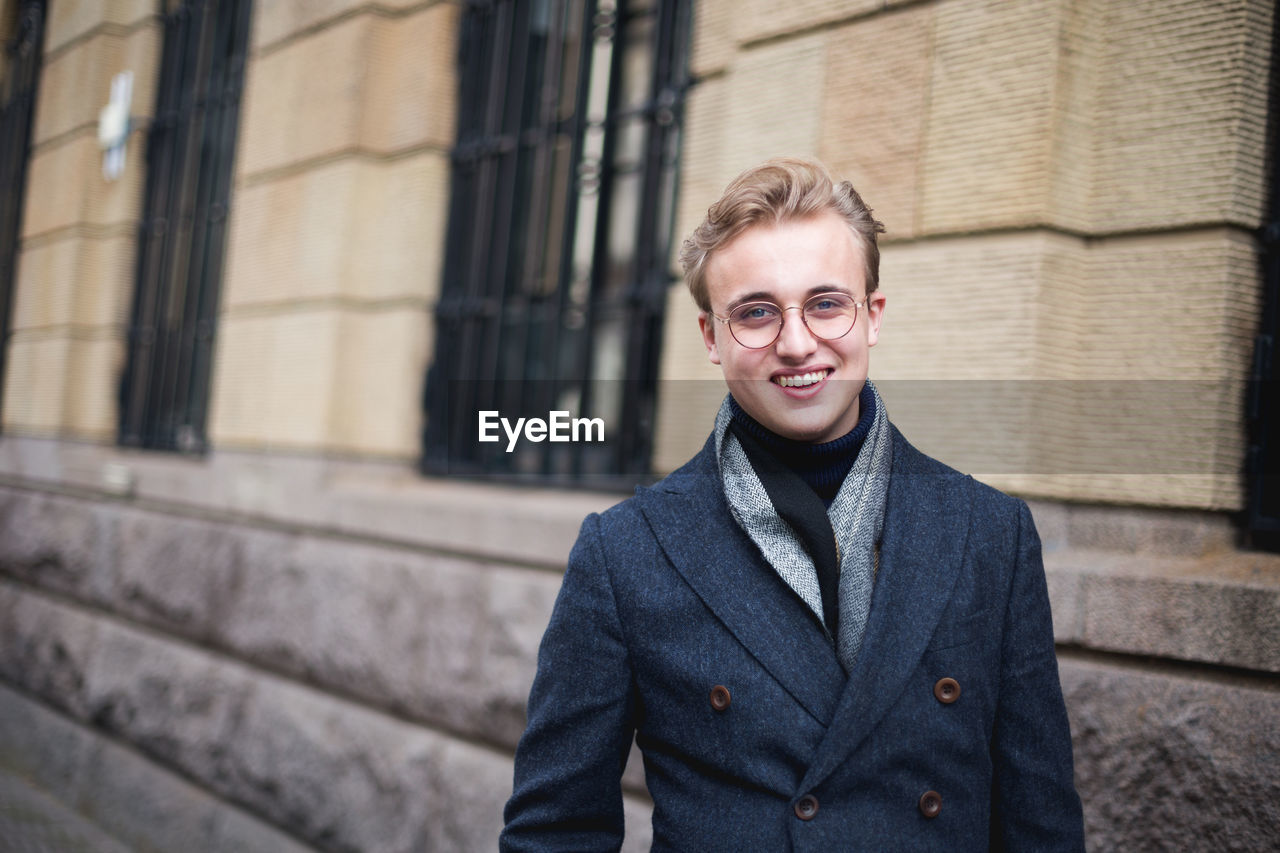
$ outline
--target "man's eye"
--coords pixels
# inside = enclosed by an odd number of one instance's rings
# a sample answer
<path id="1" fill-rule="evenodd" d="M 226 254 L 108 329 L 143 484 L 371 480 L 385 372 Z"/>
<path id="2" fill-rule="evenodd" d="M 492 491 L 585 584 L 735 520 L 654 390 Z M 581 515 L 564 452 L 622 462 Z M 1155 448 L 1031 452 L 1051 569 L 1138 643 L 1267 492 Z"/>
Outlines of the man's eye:
<path id="1" fill-rule="evenodd" d="M 763 324 L 773 321 L 778 315 L 779 311 L 773 306 L 765 304 L 745 305 L 736 313 L 735 318 L 738 322 L 757 324 Z"/>

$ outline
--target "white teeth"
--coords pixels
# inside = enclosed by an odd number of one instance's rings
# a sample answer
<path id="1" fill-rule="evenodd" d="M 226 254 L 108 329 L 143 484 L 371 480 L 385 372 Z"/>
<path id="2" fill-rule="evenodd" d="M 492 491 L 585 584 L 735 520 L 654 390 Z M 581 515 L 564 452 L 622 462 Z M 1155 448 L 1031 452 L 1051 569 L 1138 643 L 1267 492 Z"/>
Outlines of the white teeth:
<path id="1" fill-rule="evenodd" d="M 821 372 L 813 372 L 795 376 L 787 376 L 777 377 L 773 380 L 784 387 L 802 387 L 815 384 L 825 378 L 827 372 L 823 371 Z"/>

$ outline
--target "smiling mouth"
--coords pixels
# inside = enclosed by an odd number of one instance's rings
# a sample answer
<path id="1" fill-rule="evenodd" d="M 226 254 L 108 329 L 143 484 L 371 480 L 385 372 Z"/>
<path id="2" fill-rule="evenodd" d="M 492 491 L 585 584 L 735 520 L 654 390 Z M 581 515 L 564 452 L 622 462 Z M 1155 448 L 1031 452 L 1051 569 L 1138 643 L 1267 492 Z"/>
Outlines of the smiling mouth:
<path id="1" fill-rule="evenodd" d="M 797 388 L 810 386 L 816 384 L 825 379 L 830 371 L 826 370 L 822 370 L 798 375 L 780 376 L 773 377 L 772 381 L 776 384 L 786 387 L 790 387 Z"/>

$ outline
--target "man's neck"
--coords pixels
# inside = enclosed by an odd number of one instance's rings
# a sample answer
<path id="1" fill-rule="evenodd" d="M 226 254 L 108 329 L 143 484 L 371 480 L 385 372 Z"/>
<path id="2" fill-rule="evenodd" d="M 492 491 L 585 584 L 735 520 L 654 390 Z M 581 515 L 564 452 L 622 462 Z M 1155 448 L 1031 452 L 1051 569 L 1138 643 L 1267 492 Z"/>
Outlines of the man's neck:
<path id="1" fill-rule="evenodd" d="M 869 386 L 864 386 L 858 400 L 860 410 L 858 423 L 850 432 L 829 442 L 813 443 L 797 441 L 783 437 L 766 428 L 744 411 L 731 396 L 730 403 L 733 418 L 742 426 L 770 453 L 794 472 L 813 489 L 829 508 L 853 464 L 875 418 L 875 397 Z"/>

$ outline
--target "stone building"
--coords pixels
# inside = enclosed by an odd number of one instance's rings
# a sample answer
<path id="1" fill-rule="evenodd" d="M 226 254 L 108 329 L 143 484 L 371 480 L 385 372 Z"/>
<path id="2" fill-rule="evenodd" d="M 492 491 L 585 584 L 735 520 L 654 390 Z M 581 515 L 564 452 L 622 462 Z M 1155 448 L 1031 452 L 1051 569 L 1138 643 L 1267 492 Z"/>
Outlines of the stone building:
<path id="1" fill-rule="evenodd" d="M 889 311 L 872 367 L 894 417 L 923 448 L 1030 501 L 1042 535 L 1091 848 L 1264 850 L 1280 833 L 1280 558 L 1263 550 L 1278 530 L 1275 400 L 1250 403 L 1268 375 L 1277 271 L 1264 238 L 1276 158 L 1274 6 L 1266 0 L 315 0 L 2 0 L 0 32 L 5 37 L 0 307 L 4 331 L 0 450 L 0 768 L 27 777 L 138 850 L 492 850 L 539 639 L 581 516 L 620 499 L 628 485 L 672 469 L 701 443 L 723 388 L 696 335 L 695 308 L 672 272 L 672 248 L 734 173 L 772 154 L 817 155 L 856 184 L 886 224 L 881 275 Z M 466 433 L 476 408 L 527 412 L 562 408 L 606 421 L 605 444 L 478 444 Z M 648 847 L 643 774 L 628 768 L 628 850 Z"/>

